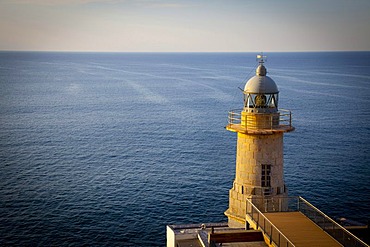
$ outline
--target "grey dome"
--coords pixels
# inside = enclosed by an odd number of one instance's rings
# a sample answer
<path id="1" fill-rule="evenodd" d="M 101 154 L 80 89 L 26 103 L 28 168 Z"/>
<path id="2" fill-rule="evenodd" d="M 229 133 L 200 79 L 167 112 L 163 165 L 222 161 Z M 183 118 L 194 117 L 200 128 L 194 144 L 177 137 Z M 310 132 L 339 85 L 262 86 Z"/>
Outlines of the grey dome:
<path id="1" fill-rule="evenodd" d="M 279 92 L 276 84 L 270 77 L 266 76 L 261 76 L 257 75 L 248 80 L 244 88 L 245 93 L 260 94 L 258 93 L 265 94 L 272 94 L 277 93 Z"/>
<path id="2" fill-rule="evenodd" d="M 259 94 L 271 94 L 278 93 L 278 89 L 276 84 L 275 83 L 270 77 L 266 76 L 267 72 L 267 71 L 265 67 L 262 63 L 257 67 L 256 72 L 256 76 L 255 76 L 248 80 L 245 86 L 244 90 L 246 93 Z"/>

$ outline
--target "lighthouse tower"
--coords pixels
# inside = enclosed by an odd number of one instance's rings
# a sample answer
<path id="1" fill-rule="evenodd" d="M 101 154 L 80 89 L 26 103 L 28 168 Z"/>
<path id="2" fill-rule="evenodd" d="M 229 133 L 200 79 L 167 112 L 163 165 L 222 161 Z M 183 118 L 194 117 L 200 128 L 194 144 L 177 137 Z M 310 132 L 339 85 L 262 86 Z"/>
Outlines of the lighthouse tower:
<path id="1" fill-rule="evenodd" d="M 295 130 L 291 123 L 291 112 L 287 110 L 278 109 L 278 96 L 279 92 L 276 84 L 271 78 L 266 75 L 267 71 L 264 62 L 265 57 L 262 54 L 257 56 L 259 64 L 256 70 L 256 75 L 249 79 L 244 88 L 244 105 L 243 109 L 230 111 L 228 124 L 225 129 L 233 132 L 237 132 L 237 146 L 235 179 L 232 187 L 229 192 L 229 207 L 225 213 L 228 218 L 229 227 L 244 227 L 246 224 L 246 199 L 251 199 L 257 205 L 269 199 L 277 199 L 287 196 L 287 189 L 284 182 L 283 167 L 283 133 Z M 283 205 L 275 205 L 280 207 Z"/>

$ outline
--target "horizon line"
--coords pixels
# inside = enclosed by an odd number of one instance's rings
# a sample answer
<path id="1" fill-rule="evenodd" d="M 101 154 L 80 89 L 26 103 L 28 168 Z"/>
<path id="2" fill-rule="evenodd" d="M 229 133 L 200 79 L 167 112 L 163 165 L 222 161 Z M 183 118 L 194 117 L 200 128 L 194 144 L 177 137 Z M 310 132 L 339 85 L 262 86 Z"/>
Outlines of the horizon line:
<path id="1" fill-rule="evenodd" d="M 32 53 L 30 52 L 49 53 L 262 53 L 260 52 L 267 53 L 310 53 L 331 52 L 370 52 L 370 50 L 310 50 L 304 51 L 306 50 L 286 51 L 90 51 L 80 50 L 82 51 L 74 50 L 0 50 L 0 52 L 4 53 L 7 52 L 27 52 Z"/>

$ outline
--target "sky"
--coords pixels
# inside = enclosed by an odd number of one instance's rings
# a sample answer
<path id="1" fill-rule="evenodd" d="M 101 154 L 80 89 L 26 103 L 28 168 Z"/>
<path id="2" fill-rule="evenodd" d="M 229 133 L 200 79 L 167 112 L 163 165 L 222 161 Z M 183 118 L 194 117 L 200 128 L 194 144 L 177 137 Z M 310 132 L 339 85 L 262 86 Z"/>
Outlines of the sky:
<path id="1" fill-rule="evenodd" d="M 48 0 L 0 0 L 0 50 L 59 51 L 146 52 L 264 52 L 325 51 L 370 51 L 370 0 L 205 0 Z"/>

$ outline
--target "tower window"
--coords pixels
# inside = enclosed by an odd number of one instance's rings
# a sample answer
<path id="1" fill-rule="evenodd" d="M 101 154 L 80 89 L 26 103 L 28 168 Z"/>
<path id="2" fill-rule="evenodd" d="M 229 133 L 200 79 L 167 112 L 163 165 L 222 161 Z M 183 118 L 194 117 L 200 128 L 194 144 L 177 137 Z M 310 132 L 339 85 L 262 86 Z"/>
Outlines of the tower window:
<path id="1" fill-rule="evenodd" d="M 261 182 L 261 187 L 271 187 L 271 165 L 269 164 L 262 164 Z"/>

